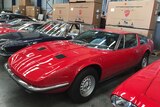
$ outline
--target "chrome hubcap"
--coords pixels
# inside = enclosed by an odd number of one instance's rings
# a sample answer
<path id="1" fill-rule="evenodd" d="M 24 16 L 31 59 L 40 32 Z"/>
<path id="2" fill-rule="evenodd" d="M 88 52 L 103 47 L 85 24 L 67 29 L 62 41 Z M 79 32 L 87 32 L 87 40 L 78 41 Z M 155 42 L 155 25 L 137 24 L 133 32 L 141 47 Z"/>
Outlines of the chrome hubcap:
<path id="1" fill-rule="evenodd" d="M 94 77 L 90 75 L 90 76 L 85 77 L 82 81 L 80 85 L 80 92 L 81 96 L 86 97 L 90 95 L 93 91 L 95 87 L 95 78 Z"/>
<path id="2" fill-rule="evenodd" d="M 147 58 L 145 58 L 147 57 L 143 58 L 142 63 L 142 68 L 146 67 L 147 65 Z"/>

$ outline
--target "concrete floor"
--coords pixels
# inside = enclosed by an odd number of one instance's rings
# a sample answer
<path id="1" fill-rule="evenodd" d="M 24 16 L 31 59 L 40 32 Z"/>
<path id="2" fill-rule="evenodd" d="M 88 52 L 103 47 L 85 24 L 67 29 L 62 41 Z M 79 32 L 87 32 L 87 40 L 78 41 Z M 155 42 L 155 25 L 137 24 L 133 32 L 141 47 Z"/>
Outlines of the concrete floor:
<path id="1" fill-rule="evenodd" d="M 122 82 L 130 76 L 135 73 L 135 71 L 134 69 L 127 71 L 127 72 L 113 78 L 98 85 L 98 87 L 94 96 L 89 102 L 82 104 L 75 104 L 71 102 L 66 93 L 54 94 L 30 94 L 21 89 L 8 75 L 5 71 L 3 66 L 4 64 L 7 60 L 6 58 L 0 57 L 0 107 L 112 107 L 112 106 L 110 102 L 110 95 L 114 88 L 116 87 Z M 160 57 L 152 56 L 151 55 L 150 62 L 151 63 L 160 58 Z"/>

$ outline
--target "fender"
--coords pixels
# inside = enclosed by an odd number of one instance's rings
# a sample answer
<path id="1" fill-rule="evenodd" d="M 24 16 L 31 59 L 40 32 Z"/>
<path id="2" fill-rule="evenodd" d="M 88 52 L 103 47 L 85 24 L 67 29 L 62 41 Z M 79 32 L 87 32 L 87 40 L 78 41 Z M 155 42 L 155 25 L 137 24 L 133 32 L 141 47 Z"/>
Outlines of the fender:
<path id="1" fill-rule="evenodd" d="M 88 60 L 89 61 L 85 60 L 85 61 L 82 61 L 78 63 L 83 63 L 83 64 L 81 64 L 81 66 L 78 67 L 78 69 L 75 71 L 75 73 L 74 73 L 74 77 L 76 77 L 85 68 L 91 66 L 91 65 L 98 65 L 101 69 L 102 70 L 102 66 L 98 63 L 90 60 Z M 84 63 L 85 62 L 85 63 Z M 79 65 L 79 64 L 78 64 Z"/>

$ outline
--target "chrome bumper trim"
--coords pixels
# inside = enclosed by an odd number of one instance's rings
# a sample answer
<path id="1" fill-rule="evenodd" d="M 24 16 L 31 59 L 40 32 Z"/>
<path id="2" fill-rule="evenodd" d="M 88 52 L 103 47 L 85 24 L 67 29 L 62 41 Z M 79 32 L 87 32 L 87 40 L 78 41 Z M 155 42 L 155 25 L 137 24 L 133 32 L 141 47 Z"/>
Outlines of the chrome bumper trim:
<path id="1" fill-rule="evenodd" d="M 5 68 L 10 76 L 12 76 L 10 77 L 14 80 L 20 85 L 30 91 L 36 92 L 40 92 L 52 90 L 59 88 L 61 88 L 69 85 L 70 84 L 66 82 L 66 83 L 55 85 L 53 86 L 40 88 L 32 86 L 28 84 L 19 78 L 13 73 L 12 72 L 10 68 L 9 69 L 7 62 L 5 65 Z"/>

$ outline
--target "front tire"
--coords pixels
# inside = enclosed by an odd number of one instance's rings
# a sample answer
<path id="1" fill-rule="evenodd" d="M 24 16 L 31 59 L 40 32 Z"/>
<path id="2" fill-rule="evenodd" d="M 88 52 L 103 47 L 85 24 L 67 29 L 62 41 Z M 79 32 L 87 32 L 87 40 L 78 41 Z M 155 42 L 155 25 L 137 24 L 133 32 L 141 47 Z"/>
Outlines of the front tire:
<path id="1" fill-rule="evenodd" d="M 96 87 L 97 82 L 98 80 L 98 76 L 97 72 L 94 68 L 88 67 L 90 68 L 87 68 L 81 71 L 79 75 L 78 73 L 78 75 L 71 86 L 68 92 L 70 97 L 74 102 L 79 103 L 83 103 L 89 100 L 94 94 Z"/>

